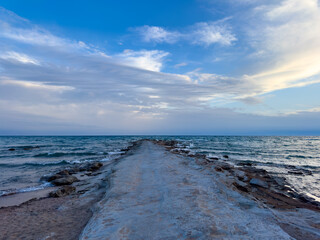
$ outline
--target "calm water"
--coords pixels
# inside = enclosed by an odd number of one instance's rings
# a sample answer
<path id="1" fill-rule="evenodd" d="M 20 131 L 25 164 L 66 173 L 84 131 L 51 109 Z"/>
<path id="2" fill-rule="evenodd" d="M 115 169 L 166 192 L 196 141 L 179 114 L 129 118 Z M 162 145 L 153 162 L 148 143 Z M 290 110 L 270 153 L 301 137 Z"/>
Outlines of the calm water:
<path id="1" fill-rule="evenodd" d="M 100 136 L 98 137 L 0 137 L 0 195 L 9 192 L 16 192 L 31 191 L 48 186 L 48 184 L 39 182 L 41 176 L 75 163 L 90 161 L 107 161 L 120 155 L 120 150 L 128 146 L 134 141 L 144 138 L 161 139 L 173 139 L 179 141 L 179 148 L 197 152 L 203 153 L 209 156 L 216 156 L 223 159 L 223 155 L 229 155 L 228 161 L 236 164 L 240 162 L 249 162 L 276 175 L 284 176 L 296 190 L 320 199 L 320 137 L 258 137 L 212 136 L 190 137 L 142 136 L 119 136 L 109 137 Z M 308 172 L 303 176 L 287 173 L 292 170 Z M 16 151 L 9 151 L 10 147 Z"/>

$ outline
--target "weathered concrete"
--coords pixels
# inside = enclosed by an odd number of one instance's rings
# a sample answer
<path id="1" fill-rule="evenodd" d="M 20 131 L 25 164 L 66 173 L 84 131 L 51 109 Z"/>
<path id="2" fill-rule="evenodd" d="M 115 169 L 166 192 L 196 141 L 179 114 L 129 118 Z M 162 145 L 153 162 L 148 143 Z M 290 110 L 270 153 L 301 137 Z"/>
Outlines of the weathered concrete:
<path id="1" fill-rule="evenodd" d="M 202 168 L 193 162 L 193 160 L 170 153 L 161 146 L 145 141 L 135 150 L 134 154 L 127 156 L 120 161 L 111 179 L 111 187 L 99 204 L 93 216 L 81 235 L 80 239 L 205 239 L 293 239 L 281 229 L 274 215 L 269 209 L 260 207 L 257 203 L 228 188 L 222 183 L 218 173 L 213 173 Z"/>

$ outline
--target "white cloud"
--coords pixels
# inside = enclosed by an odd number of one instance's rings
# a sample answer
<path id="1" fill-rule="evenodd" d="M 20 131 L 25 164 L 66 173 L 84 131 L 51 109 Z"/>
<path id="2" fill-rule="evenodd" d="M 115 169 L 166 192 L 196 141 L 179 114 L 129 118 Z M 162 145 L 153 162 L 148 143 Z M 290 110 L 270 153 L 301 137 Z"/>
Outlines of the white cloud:
<path id="1" fill-rule="evenodd" d="M 248 30 L 252 45 L 258 54 L 252 56 L 257 58 L 259 62 L 263 61 L 265 65 L 260 71 L 247 77 L 249 81 L 255 82 L 259 86 L 263 92 L 269 92 L 290 87 L 307 85 L 316 82 L 314 78 L 320 74 L 320 9 L 317 0 L 307 0 L 303 1 L 297 0 L 284 0 L 279 3 L 255 7 L 252 13 L 253 18 L 250 31 Z"/>
<path id="2" fill-rule="evenodd" d="M 22 63 L 29 64 L 40 65 L 39 61 L 25 54 L 19 53 L 13 51 L 9 51 L 5 53 L 1 55 L 0 54 L 0 58 L 5 59 L 7 59 L 17 61 Z"/>
<path id="3" fill-rule="evenodd" d="M 208 46 L 212 44 L 218 43 L 222 45 L 226 45 L 227 46 L 233 44 L 231 43 L 237 40 L 237 39 L 227 26 L 220 23 L 210 22 L 201 22 L 194 25 L 194 30 L 190 35 L 190 40 L 193 44 L 202 45 Z"/>
<path id="4" fill-rule="evenodd" d="M 183 67 L 189 65 L 187 63 L 183 62 L 175 65 L 173 66 L 176 68 L 178 68 Z"/>
<path id="5" fill-rule="evenodd" d="M 3 79 L 5 80 L 0 80 L 0 84 L 3 85 L 8 85 L 19 86 L 25 88 L 35 89 L 42 90 L 53 91 L 62 92 L 72 90 L 74 89 L 74 87 L 66 86 L 50 85 L 40 82 L 22 81 L 17 80 L 13 80 Z"/>
<path id="6" fill-rule="evenodd" d="M 149 50 L 151 51 L 146 50 L 136 51 L 130 50 L 126 50 L 119 54 L 115 55 L 114 58 L 116 59 L 120 59 L 117 61 L 121 64 L 124 64 L 130 66 L 148 70 L 153 71 L 157 71 L 158 73 L 161 69 L 163 65 L 163 61 L 165 57 L 169 55 L 169 53 L 163 51 L 155 50 Z"/>
<path id="7" fill-rule="evenodd" d="M 186 41 L 198 45 L 202 45 L 207 46 L 218 43 L 219 44 L 228 46 L 232 44 L 232 42 L 236 41 L 237 39 L 231 31 L 230 27 L 224 22 L 229 19 L 224 19 L 217 22 L 201 22 L 188 27 L 184 30 L 180 32 L 176 31 L 168 31 L 161 27 L 157 26 L 146 26 L 136 28 L 133 30 L 142 36 L 142 40 L 146 42 L 165 43 L 173 44 L 179 41 Z"/>
<path id="8" fill-rule="evenodd" d="M 142 35 L 144 41 L 147 42 L 154 42 L 152 41 L 159 43 L 165 42 L 168 43 L 175 43 L 180 38 L 180 34 L 181 33 L 168 31 L 161 27 L 155 26 L 149 26 L 147 25 L 133 29 Z"/>

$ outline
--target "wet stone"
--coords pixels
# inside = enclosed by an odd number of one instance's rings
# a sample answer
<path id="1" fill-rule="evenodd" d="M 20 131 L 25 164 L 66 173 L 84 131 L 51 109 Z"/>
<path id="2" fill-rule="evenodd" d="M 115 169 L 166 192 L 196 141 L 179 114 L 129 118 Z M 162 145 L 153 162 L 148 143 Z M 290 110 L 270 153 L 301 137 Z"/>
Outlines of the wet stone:
<path id="1" fill-rule="evenodd" d="M 258 186 L 260 187 L 267 188 L 269 187 L 267 182 L 261 180 L 256 178 L 252 178 L 249 183 L 252 185 Z"/>
<path id="2" fill-rule="evenodd" d="M 56 179 L 52 181 L 52 185 L 53 184 L 57 186 L 67 185 L 71 185 L 74 181 L 75 182 L 79 181 L 78 178 L 77 178 L 74 176 L 67 176 L 65 177 Z"/>
<path id="3" fill-rule="evenodd" d="M 76 188 L 72 186 L 64 186 L 55 191 L 49 193 L 49 196 L 52 197 L 61 197 L 69 195 L 74 192 L 75 192 Z"/>

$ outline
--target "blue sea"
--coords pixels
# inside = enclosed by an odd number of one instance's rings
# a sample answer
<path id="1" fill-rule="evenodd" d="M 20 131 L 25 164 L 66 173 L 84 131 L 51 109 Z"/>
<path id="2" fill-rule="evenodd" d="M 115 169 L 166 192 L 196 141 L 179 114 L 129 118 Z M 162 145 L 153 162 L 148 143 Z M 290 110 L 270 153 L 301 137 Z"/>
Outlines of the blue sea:
<path id="1" fill-rule="evenodd" d="M 129 146 L 135 141 L 141 139 L 156 139 L 175 140 L 179 141 L 178 148 L 188 150 L 192 153 L 201 153 L 211 157 L 218 157 L 235 165 L 245 162 L 250 163 L 259 168 L 265 169 L 270 173 L 277 176 L 285 177 L 294 189 L 313 198 L 318 201 L 320 200 L 320 137 L 261 137 L 255 136 L 251 137 L 243 136 L 73 136 L 4 136 L 0 140 L 0 196 L 5 194 L 38 190 L 50 186 L 45 182 L 40 182 L 40 177 L 46 174 L 55 172 L 68 166 L 79 163 L 93 161 L 99 161 L 106 162 L 120 156 L 121 150 Z M 291 173 L 299 171 L 302 175 Z M 227 159 L 222 156 L 229 155 Z"/>

